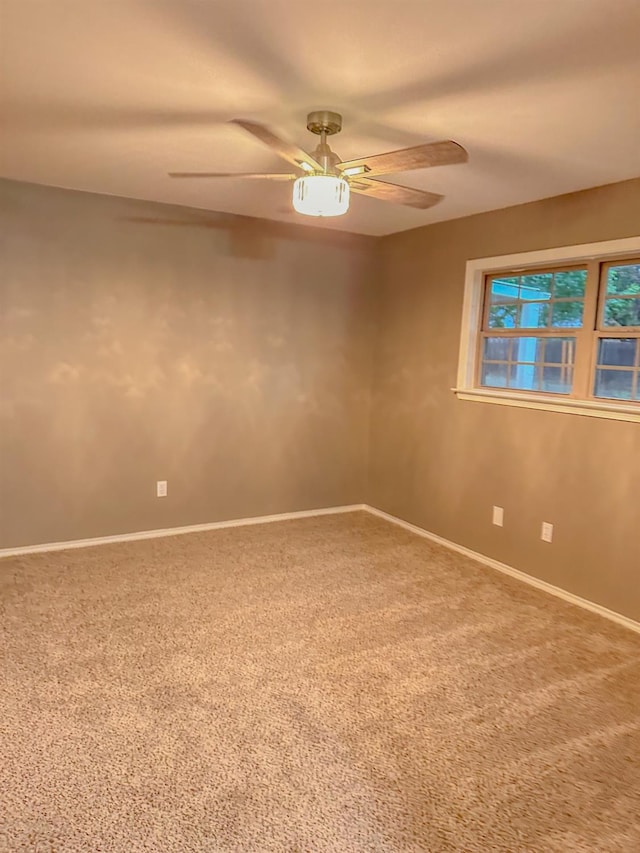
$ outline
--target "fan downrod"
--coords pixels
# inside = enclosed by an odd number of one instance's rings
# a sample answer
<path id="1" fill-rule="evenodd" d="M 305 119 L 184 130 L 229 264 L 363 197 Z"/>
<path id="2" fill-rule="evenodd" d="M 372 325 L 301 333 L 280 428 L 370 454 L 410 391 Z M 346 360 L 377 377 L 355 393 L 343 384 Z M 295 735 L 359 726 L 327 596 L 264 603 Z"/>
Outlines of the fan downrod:
<path id="1" fill-rule="evenodd" d="M 317 110 L 309 113 L 307 117 L 307 129 L 311 132 L 318 135 L 326 134 L 327 136 L 339 133 L 342 128 L 342 116 L 338 113 L 326 110 Z"/>

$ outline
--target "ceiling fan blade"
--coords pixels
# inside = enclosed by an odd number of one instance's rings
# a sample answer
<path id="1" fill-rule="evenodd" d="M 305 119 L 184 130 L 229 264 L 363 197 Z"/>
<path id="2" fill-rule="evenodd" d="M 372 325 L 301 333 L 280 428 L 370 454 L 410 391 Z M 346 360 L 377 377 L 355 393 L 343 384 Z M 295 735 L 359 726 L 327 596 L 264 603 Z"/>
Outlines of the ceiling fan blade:
<path id="1" fill-rule="evenodd" d="M 353 192 L 374 197 L 379 199 L 420 209 L 430 208 L 442 200 L 444 196 L 426 191 L 405 187 L 390 183 L 358 177 L 350 182 L 350 187 Z"/>
<path id="2" fill-rule="evenodd" d="M 463 147 L 454 142 L 449 140 L 410 147 L 372 156 L 345 161 L 338 164 L 337 168 L 343 171 L 364 167 L 363 174 L 369 177 L 380 174 L 387 174 L 400 171 L 406 171 L 429 167 L 457 164 L 468 161 L 468 153 Z"/>
<path id="3" fill-rule="evenodd" d="M 277 136 L 268 128 L 262 124 L 240 119 L 232 119 L 230 123 L 238 125 L 269 147 L 279 155 L 290 163 L 303 171 L 307 171 L 302 164 L 306 164 L 310 169 L 321 171 L 321 166 L 312 156 L 294 144 L 286 141 Z"/>
<path id="4" fill-rule="evenodd" d="M 252 172 L 238 173 L 208 172 L 171 172 L 167 174 L 173 178 L 231 178 L 254 179 L 262 179 L 274 181 L 285 181 L 294 180 L 296 176 L 294 174 L 276 173 L 250 173 Z"/>

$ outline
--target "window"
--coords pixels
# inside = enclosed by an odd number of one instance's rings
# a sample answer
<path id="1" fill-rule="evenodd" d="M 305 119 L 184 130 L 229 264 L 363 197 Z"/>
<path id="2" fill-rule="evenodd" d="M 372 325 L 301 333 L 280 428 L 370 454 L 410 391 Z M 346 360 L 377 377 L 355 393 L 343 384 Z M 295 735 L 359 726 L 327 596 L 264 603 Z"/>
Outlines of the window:
<path id="1" fill-rule="evenodd" d="M 593 263 L 588 266 L 523 271 L 516 273 L 486 275 L 485 284 L 479 383 L 480 387 L 505 388 L 588 399 L 595 398 L 640 402 L 640 257 L 612 263 Z"/>
<path id="2" fill-rule="evenodd" d="M 593 247 L 577 247 L 468 263 L 459 376 L 456 391 L 462 398 L 576 411 L 594 414 L 640 421 L 640 237 L 613 242 L 616 251 L 595 256 L 576 252 Z M 628 245 L 634 251 L 621 255 L 620 244 Z M 544 258 L 553 258 L 554 263 L 539 263 Z M 567 256 L 564 262 L 557 258 L 565 251 Z M 520 266 L 520 259 L 535 262 Z M 611 248 L 611 244 L 601 244 L 597 247 Z"/>
<path id="3" fill-rule="evenodd" d="M 480 385 L 549 393 L 570 394 L 573 388 L 577 338 L 572 331 L 583 327 L 587 274 L 586 268 L 557 269 L 508 274 L 490 275 L 486 277 L 484 319 L 481 337 Z"/>

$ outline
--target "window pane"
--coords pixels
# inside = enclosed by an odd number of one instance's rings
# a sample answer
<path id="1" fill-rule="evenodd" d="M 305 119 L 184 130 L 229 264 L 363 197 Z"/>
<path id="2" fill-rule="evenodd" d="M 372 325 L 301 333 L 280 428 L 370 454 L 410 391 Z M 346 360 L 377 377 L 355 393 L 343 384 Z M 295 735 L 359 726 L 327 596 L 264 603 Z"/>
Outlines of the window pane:
<path id="1" fill-rule="evenodd" d="M 586 284 L 587 274 L 587 270 L 572 270 L 555 273 L 554 280 L 554 295 L 556 298 L 569 297 L 584 297 Z"/>
<path id="2" fill-rule="evenodd" d="M 525 390 L 539 390 L 539 366 L 534 364 L 519 364 L 511 364 L 509 378 L 509 387 L 514 389 Z"/>
<path id="3" fill-rule="evenodd" d="M 544 338 L 530 337 L 519 337 L 513 339 L 513 347 L 511 360 L 519 362 L 530 362 L 530 363 L 542 361 L 544 344 Z"/>
<path id="4" fill-rule="evenodd" d="M 640 298 L 614 299 L 607 299 L 605 304 L 604 321 L 605 325 L 610 326 L 636 326 L 640 325 Z"/>
<path id="5" fill-rule="evenodd" d="M 553 277 L 553 273 L 544 273 L 542 274 L 534 274 L 522 276 L 520 280 L 520 299 L 525 300 L 534 300 L 549 299 L 551 295 Z"/>
<path id="6" fill-rule="evenodd" d="M 574 359 L 575 349 L 575 338 L 547 338 L 544 353 L 544 362 L 554 364 L 572 364 Z"/>
<path id="7" fill-rule="evenodd" d="M 633 371 L 629 370 L 599 369 L 596 372 L 595 396 L 616 399 L 630 399 L 632 394 L 633 380 Z"/>
<path id="8" fill-rule="evenodd" d="M 504 364 L 489 364 L 485 363 L 482 367 L 481 384 L 485 386 L 496 387 L 507 387 L 507 377 L 508 365 Z"/>
<path id="9" fill-rule="evenodd" d="M 484 360 L 507 361 L 510 359 L 510 348 L 512 339 L 507 337 L 487 337 L 484 343 Z"/>
<path id="10" fill-rule="evenodd" d="M 544 366 L 542 373 L 542 381 L 541 390 L 552 393 L 567 394 L 571 392 L 572 384 L 573 370 L 560 367 L 550 367 Z"/>
<path id="11" fill-rule="evenodd" d="M 521 305 L 520 328 L 545 328 L 548 324 L 549 312 L 549 308 L 548 304 L 542 303 L 525 303 Z"/>
<path id="12" fill-rule="evenodd" d="M 553 304 L 552 319 L 552 325 L 555 327 L 582 327 L 583 301 L 571 301 L 569 302 L 558 302 Z"/>
<path id="13" fill-rule="evenodd" d="M 507 301 L 513 301 L 518 299 L 519 286 L 519 276 L 505 278 L 497 278 L 492 280 L 490 301 L 493 304 L 498 304 Z"/>
<path id="14" fill-rule="evenodd" d="M 607 273 L 607 294 L 611 295 L 630 294 L 640 294 L 640 263 L 628 263 L 610 267 Z"/>
<path id="15" fill-rule="evenodd" d="M 575 353 L 575 338 L 552 338 L 532 336 L 503 337 L 492 336 L 484 339 L 484 351 L 481 383 L 486 386 L 508 388 L 525 391 L 546 391 L 551 393 L 568 394 L 572 391 L 573 371 L 573 364 Z"/>
<path id="16" fill-rule="evenodd" d="M 530 329 L 557 328 L 580 328 L 583 323 L 583 304 L 587 275 L 586 270 L 567 270 L 554 273 L 531 273 L 519 276 L 492 277 L 490 283 L 488 328 Z"/>
<path id="17" fill-rule="evenodd" d="M 539 365 L 518 363 L 510 366 L 509 375 L 509 387 L 518 390 L 541 391 L 553 393 L 567 394 L 571 392 L 573 372 L 571 369 L 562 367 L 543 367 Z"/>
<path id="18" fill-rule="evenodd" d="M 490 307 L 489 316 L 489 328 L 516 328 L 518 305 L 495 305 Z"/>
<path id="19" fill-rule="evenodd" d="M 633 339 L 604 338 L 599 340 L 598 357 L 598 364 L 603 365 L 626 366 L 633 366 L 636 362 L 636 356 L 637 340 Z"/>

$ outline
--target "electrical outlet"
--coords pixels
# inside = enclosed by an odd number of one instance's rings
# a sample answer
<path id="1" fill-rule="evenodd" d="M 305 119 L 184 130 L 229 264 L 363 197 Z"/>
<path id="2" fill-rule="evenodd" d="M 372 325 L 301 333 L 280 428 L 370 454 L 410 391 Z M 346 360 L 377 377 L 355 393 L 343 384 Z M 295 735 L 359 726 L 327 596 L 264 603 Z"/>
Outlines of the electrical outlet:
<path id="1" fill-rule="evenodd" d="M 493 523 L 494 525 L 502 527 L 504 522 L 504 508 L 497 506 L 493 506 Z"/>
<path id="2" fill-rule="evenodd" d="M 163 481 L 157 481 L 157 492 L 156 490 L 157 497 L 167 497 L 167 480 Z"/>
<path id="3" fill-rule="evenodd" d="M 546 542 L 551 543 L 553 538 L 553 524 L 548 522 L 543 522 L 541 529 L 541 539 Z"/>

